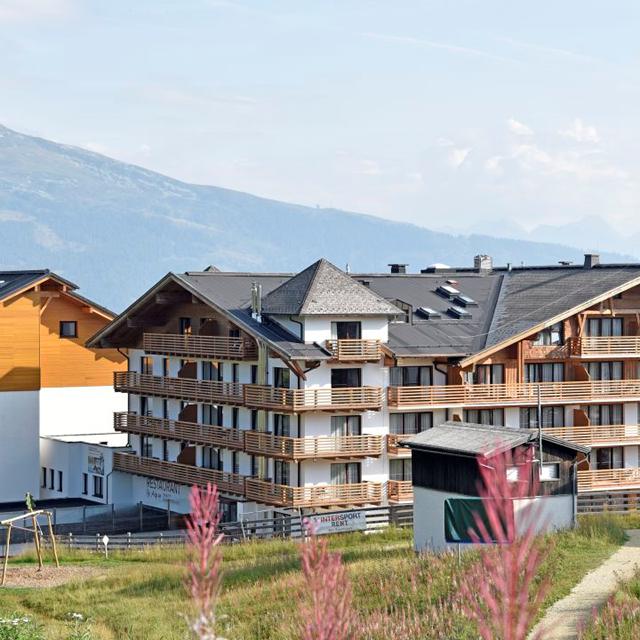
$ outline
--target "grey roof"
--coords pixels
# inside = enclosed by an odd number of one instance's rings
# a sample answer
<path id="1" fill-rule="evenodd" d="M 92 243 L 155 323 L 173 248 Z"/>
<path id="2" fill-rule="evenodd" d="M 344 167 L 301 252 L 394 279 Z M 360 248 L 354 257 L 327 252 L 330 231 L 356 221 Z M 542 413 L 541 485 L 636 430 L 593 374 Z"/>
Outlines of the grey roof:
<path id="1" fill-rule="evenodd" d="M 263 313 L 275 315 L 359 315 L 397 315 L 401 312 L 397 307 L 359 283 L 325 259 L 320 259 L 265 296 L 262 305 Z"/>
<path id="2" fill-rule="evenodd" d="M 403 446 L 429 451 L 448 452 L 471 456 L 482 455 L 489 457 L 505 451 L 510 450 L 524 444 L 536 442 L 538 437 L 538 431 L 534 429 L 520 429 L 504 427 L 497 427 L 463 422 L 449 421 L 414 435 L 410 438 L 402 441 Z M 551 443 L 562 447 L 587 454 L 591 448 L 575 444 L 543 433 L 543 442 Z"/>
<path id="3" fill-rule="evenodd" d="M 8 271 L 0 271 L 0 300 L 5 298 L 15 292 L 20 290 L 29 285 L 51 274 L 47 268 L 42 270 Z"/>

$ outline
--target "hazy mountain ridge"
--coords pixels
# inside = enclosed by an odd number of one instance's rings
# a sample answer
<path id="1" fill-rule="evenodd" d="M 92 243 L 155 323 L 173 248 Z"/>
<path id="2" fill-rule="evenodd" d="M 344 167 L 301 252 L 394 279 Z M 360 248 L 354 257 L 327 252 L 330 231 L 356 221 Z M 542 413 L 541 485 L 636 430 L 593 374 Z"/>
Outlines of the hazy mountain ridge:
<path id="1" fill-rule="evenodd" d="M 49 268 L 78 283 L 84 294 L 119 311 L 167 271 L 194 270 L 213 264 L 223 269 L 285 271 L 301 269 L 322 255 L 343 268 L 348 262 L 354 271 L 384 271 L 388 262 L 408 262 L 414 271 L 434 262 L 470 266 L 474 253 L 489 253 L 497 263 L 531 264 L 554 263 L 562 259 L 581 261 L 583 251 L 572 247 L 480 235 L 453 235 L 361 214 L 284 203 L 218 187 L 189 184 L 79 148 L 24 135 L 0 126 L 0 236 L 2 240 L 0 268 Z M 619 254 L 603 254 L 604 258 L 615 262 L 633 259 Z"/>

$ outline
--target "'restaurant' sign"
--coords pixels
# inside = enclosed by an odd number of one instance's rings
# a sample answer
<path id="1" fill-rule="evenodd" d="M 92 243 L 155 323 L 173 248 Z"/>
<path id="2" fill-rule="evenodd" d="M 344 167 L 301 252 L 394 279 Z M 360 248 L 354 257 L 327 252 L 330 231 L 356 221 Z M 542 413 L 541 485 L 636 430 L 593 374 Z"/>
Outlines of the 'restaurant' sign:
<path id="1" fill-rule="evenodd" d="M 347 511 L 343 512 L 324 515 L 319 515 L 309 516 L 308 519 L 312 526 L 316 534 L 322 534 L 346 532 L 366 529 L 366 514 L 361 511 Z"/>

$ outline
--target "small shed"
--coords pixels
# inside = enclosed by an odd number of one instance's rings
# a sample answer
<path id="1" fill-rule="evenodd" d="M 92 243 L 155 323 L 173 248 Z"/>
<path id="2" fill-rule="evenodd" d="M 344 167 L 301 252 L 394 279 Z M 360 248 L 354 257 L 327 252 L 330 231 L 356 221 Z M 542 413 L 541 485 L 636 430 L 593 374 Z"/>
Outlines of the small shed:
<path id="1" fill-rule="evenodd" d="M 539 450 L 540 433 L 533 429 L 519 429 L 450 421 L 417 434 L 401 443 L 412 450 L 412 475 L 414 502 L 414 545 L 416 550 L 442 550 L 470 541 L 459 526 L 457 536 L 447 522 L 455 505 L 464 504 L 464 499 L 479 498 L 481 484 L 479 462 L 509 451 L 516 456 L 532 446 Z M 537 451 L 535 467 L 540 475 L 539 495 L 523 500 L 513 501 L 517 527 L 519 511 L 522 515 L 535 503 L 542 512 L 538 522 L 539 530 L 568 528 L 575 524 L 577 490 L 576 467 L 589 453 L 591 449 L 542 433 L 542 465 Z"/>

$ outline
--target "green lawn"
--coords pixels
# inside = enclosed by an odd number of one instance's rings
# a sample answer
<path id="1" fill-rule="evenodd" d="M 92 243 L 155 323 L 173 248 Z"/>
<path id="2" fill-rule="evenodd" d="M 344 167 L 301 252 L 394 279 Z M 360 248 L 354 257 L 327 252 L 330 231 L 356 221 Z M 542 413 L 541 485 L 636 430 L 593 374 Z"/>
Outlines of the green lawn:
<path id="1" fill-rule="evenodd" d="M 164 548 L 143 552 L 115 553 L 107 560 L 92 553 L 62 552 L 63 566 L 88 566 L 99 574 L 52 588 L 11 588 L 0 591 L 0 618 L 15 612 L 27 615 L 43 625 L 47 639 L 61 640 L 69 637 L 68 614 L 74 611 L 91 619 L 92 638 L 103 640 L 183 640 L 185 636 L 184 615 L 189 611 L 182 584 L 184 550 Z M 438 621 L 432 612 L 447 610 L 453 638 L 471 638 L 474 630 L 455 604 L 457 586 L 464 578 L 467 564 L 474 561 L 474 553 L 464 554 L 461 565 L 455 555 L 417 557 L 411 549 L 411 530 L 391 529 L 378 535 L 349 534 L 331 537 L 330 546 L 341 551 L 353 583 L 355 605 L 358 611 L 368 616 L 387 615 L 391 620 L 398 610 L 409 608 L 419 616 L 422 624 L 436 628 Z M 296 542 L 285 541 L 248 543 L 225 548 L 223 589 L 218 610 L 222 620 L 221 633 L 231 640 L 283 640 L 296 637 L 296 613 L 304 595 Z M 548 537 L 555 542 L 542 574 L 553 577 L 547 604 L 565 595 L 582 576 L 611 554 L 623 540 L 622 527 L 611 518 L 584 520 L 579 529 Z M 33 566 L 33 556 L 19 559 L 22 566 Z"/>

